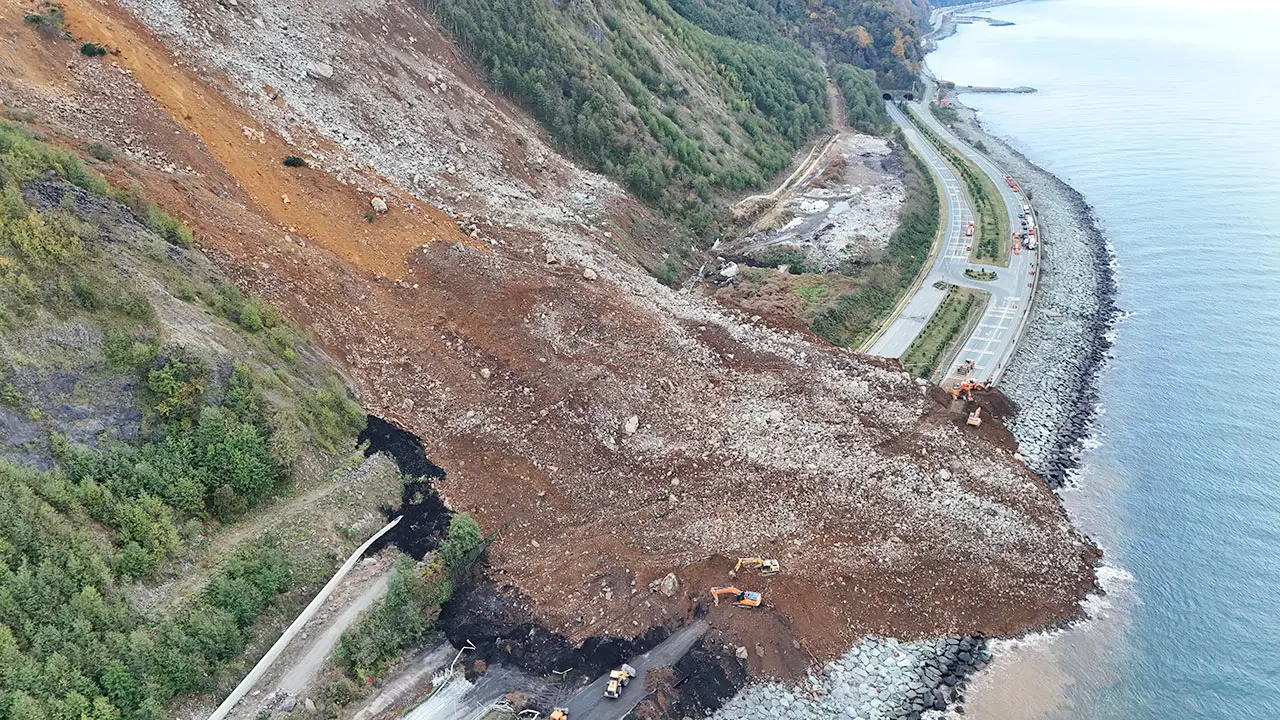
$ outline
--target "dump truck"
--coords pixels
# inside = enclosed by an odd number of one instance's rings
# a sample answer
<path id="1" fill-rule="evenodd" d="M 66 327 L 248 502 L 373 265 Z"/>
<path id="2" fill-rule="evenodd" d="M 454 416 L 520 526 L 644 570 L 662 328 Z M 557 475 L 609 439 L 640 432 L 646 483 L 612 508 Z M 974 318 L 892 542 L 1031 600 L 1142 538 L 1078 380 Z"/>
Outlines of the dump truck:
<path id="1" fill-rule="evenodd" d="M 636 669 L 629 665 L 624 663 L 620 668 L 610 672 L 609 676 L 609 680 L 604 691 L 605 697 L 616 699 L 620 696 L 621 692 L 626 686 L 637 674 Z"/>

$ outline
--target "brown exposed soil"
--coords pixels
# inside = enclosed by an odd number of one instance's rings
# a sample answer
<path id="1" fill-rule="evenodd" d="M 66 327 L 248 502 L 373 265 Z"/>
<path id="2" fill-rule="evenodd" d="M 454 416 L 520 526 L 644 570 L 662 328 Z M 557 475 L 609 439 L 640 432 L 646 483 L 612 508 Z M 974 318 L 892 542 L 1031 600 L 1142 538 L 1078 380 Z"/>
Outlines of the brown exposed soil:
<path id="1" fill-rule="evenodd" d="M 896 367 L 817 343 L 807 334 L 772 330 L 713 303 L 660 286 L 631 263 L 629 248 L 574 220 L 484 225 L 492 243 L 480 248 L 463 241 L 452 220 L 369 172 L 364 181 L 387 196 L 392 212 L 370 224 L 363 219 L 370 193 L 317 169 L 288 169 L 279 162 L 292 148 L 227 100 L 218 73 L 193 74 L 115 5 L 76 0 L 67 6 L 73 32 L 121 50 L 101 60 L 82 58 L 71 41 L 45 40 L 22 26 L 23 3 L 1 0 L 0 88 L 7 106 L 32 108 L 47 131 L 79 145 L 105 137 L 128 152 L 101 168 L 117 182 L 133 181 L 195 228 L 200 246 L 232 275 L 307 327 L 347 373 L 368 410 L 415 432 L 445 475 L 436 485 L 451 509 L 473 513 L 487 531 L 506 528 L 489 555 L 500 611 L 577 642 L 600 636 L 632 638 L 683 623 L 702 611 L 729 642 L 747 646 L 753 674 L 796 674 L 814 657 L 842 653 L 860 635 L 1010 634 L 1071 618 L 1092 582 L 1090 545 L 1070 526 L 1050 489 L 1013 459 L 995 421 L 976 434 Z M 764 608 L 711 607 L 708 586 L 731 583 L 764 593 Z M 770 578 L 727 575 L 737 556 L 779 557 L 785 572 Z M 619 228 L 647 218 L 633 202 L 609 200 L 608 211 Z M 671 571 L 680 581 L 671 598 L 648 587 Z"/>

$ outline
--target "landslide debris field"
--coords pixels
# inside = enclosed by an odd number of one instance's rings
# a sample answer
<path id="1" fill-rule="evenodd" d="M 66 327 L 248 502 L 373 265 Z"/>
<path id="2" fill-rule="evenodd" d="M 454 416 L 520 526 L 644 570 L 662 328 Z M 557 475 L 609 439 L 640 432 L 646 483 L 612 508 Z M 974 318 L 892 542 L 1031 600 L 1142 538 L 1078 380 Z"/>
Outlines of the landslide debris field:
<path id="1" fill-rule="evenodd" d="M 1068 522 L 1053 493 L 1013 457 L 1007 436 L 996 425 L 969 433 L 963 417 L 895 365 L 831 347 L 804 332 L 783 332 L 656 282 L 636 262 L 653 260 L 662 224 L 608 181 L 576 168 L 542 141 L 528 117 L 485 89 L 427 17 L 410 5 L 285 3 L 259 33 L 242 2 L 240 9 L 185 1 L 127 3 L 141 21 L 110 4 L 70 0 L 66 26 L 75 39 L 50 39 L 22 27 L 26 5 L 3 0 L 0 91 L 7 109 L 18 109 L 45 133 L 81 147 L 94 139 L 117 148 L 97 169 L 120 182 L 134 182 L 196 229 L 196 243 L 244 287 L 264 296 L 314 333 L 316 342 L 340 363 L 367 410 L 418 435 L 430 461 L 445 471 L 433 484 L 451 510 L 471 513 L 488 533 L 503 527 L 485 570 L 492 589 L 467 609 L 483 622 L 528 623 L 578 644 L 596 636 L 629 639 L 686 623 L 701 612 L 728 642 L 765 648 L 747 659 L 752 673 L 794 674 L 868 633 L 905 637 L 1017 633 L 1074 617 L 1081 597 L 1092 587 L 1092 547 Z M 466 147 L 449 164 L 413 164 L 415 138 L 363 134 L 346 144 L 333 127 L 369 127 L 366 112 L 395 123 L 399 117 L 440 118 L 427 130 L 434 147 Z M 707 587 L 732 583 L 764 593 L 764 608 L 711 607 Z M 784 572 L 766 580 L 749 573 L 730 579 L 737 556 L 765 555 L 781 561 Z M 308 31 L 289 54 L 265 54 L 288 13 L 289 27 Z M 273 70 L 267 63 L 330 62 L 331 77 L 292 67 Z M 272 101 L 244 68 L 278 77 Z M 90 59 L 77 52 L 81 41 L 103 42 L 114 50 Z M 671 572 L 679 583 L 670 594 L 649 589 Z M 176 26 L 202 28 L 199 44 L 171 32 Z M 306 155 L 310 166 L 287 168 L 279 158 Z M 148 32 L 148 25 L 183 51 L 180 58 Z M 389 212 L 365 214 L 375 196 L 386 200 Z"/>

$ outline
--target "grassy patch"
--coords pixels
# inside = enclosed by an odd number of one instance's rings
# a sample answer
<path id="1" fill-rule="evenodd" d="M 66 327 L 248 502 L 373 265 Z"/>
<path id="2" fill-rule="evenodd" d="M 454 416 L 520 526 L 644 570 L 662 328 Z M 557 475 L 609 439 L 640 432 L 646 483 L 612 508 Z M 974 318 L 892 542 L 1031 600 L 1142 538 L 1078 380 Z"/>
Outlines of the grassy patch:
<path id="1" fill-rule="evenodd" d="M 947 351 L 960 336 L 975 309 L 980 314 L 985 302 L 986 293 L 966 288 L 952 287 L 944 299 L 925 326 L 900 359 L 905 369 L 920 377 L 928 377 L 947 356 Z"/>
<path id="2" fill-rule="evenodd" d="M 970 279 L 981 281 L 993 281 L 997 279 L 998 275 L 995 271 L 989 270 L 981 270 L 967 267 L 964 271 L 964 276 Z"/>
<path id="3" fill-rule="evenodd" d="M 911 111 L 904 111 L 916 127 L 943 156 L 961 177 L 977 218 L 971 258 L 973 262 L 1008 266 L 1010 252 L 1008 212 L 995 186 L 989 177 L 963 155 L 935 133 Z"/>

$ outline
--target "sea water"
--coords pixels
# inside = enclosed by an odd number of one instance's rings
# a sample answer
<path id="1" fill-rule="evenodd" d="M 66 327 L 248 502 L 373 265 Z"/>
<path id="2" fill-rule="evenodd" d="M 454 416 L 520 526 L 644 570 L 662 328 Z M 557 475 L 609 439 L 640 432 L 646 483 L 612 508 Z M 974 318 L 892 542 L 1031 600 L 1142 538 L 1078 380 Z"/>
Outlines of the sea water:
<path id="1" fill-rule="evenodd" d="M 962 102 L 977 109 L 986 128 L 1079 190 L 1094 207 L 1116 255 L 1120 308 L 1129 315 L 1117 326 L 1113 356 L 1100 377 L 1102 408 L 1092 448 L 1064 499 L 1075 520 L 1106 549 L 1108 595 L 1089 602 L 1093 620 L 1065 633 L 1013 642 L 991 672 L 976 682 L 968 716 L 983 718 L 1212 719 L 1280 718 L 1280 37 L 1280 3 L 1256 0 L 1031 0 L 983 12 L 1014 26 L 963 25 L 928 58 L 937 76 L 963 85 L 1036 87 L 1033 95 L 965 94 Z"/>

